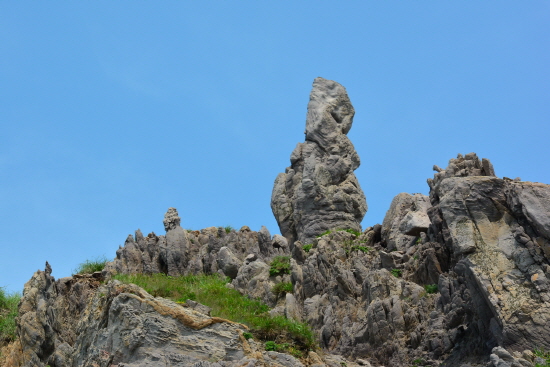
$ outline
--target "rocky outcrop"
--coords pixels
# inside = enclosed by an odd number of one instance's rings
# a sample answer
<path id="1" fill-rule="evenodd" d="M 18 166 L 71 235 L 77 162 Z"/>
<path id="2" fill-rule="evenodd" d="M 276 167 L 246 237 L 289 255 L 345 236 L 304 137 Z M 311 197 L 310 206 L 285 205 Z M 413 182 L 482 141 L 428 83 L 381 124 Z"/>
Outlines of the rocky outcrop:
<path id="1" fill-rule="evenodd" d="M 456 175 L 437 173 L 431 183 L 432 189 L 430 195 L 434 207 L 429 211 L 433 224 L 430 239 L 444 243 L 450 251 L 453 260 L 448 273 L 440 277 L 440 283 L 448 292 L 441 302 L 442 310 L 455 318 L 461 313 L 463 321 L 470 318 L 477 323 L 475 330 L 470 327 L 468 333 L 478 338 L 486 348 L 500 346 L 513 351 L 520 351 L 537 346 L 550 348 L 550 331 L 549 258 L 544 251 L 548 243 L 545 221 L 548 214 L 548 198 L 550 194 L 550 186 L 536 183 L 519 182 L 490 176 L 493 171 L 488 159 L 483 161 L 481 173 L 490 173 L 486 175 L 473 176 L 452 168 L 456 161 L 469 164 L 474 172 L 478 172 L 480 164 L 474 153 L 450 161 L 450 167 L 445 172 L 454 171 Z M 466 300 L 462 299 L 459 306 L 453 300 L 454 289 L 466 289 L 473 298 Z M 475 310 L 474 314 L 464 309 Z"/>
<path id="2" fill-rule="evenodd" d="M 393 199 L 382 225 L 382 235 L 385 240 L 385 246 L 388 251 L 399 250 L 405 250 L 412 245 L 414 245 L 421 233 L 426 233 L 431 223 L 427 211 L 430 206 L 429 198 L 421 194 L 417 194 L 411 195 L 407 193 L 400 193 Z"/>
<path id="3" fill-rule="evenodd" d="M 215 366 L 251 365 L 316 366 L 326 365 L 405 366 L 417 365 L 476 366 L 533 366 L 541 361 L 530 352 L 534 347 L 550 349 L 550 264 L 548 255 L 550 227 L 550 185 L 495 178 L 491 163 L 469 154 L 452 160 L 446 170 L 439 169 L 430 183 L 430 196 L 401 194 L 394 199 L 382 225 L 376 225 L 361 232 L 336 228 L 306 244 L 296 240 L 291 247 L 285 236 L 271 236 L 265 227 L 256 233 L 245 226 L 238 231 L 212 227 L 199 231 L 183 230 L 176 209 L 169 209 L 165 217 L 166 235 L 130 236 L 101 274 L 54 279 L 49 267 L 36 273 L 26 285 L 20 308 L 19 327 L 24 365 L 77 366 L 144 366 L 156 364 Z M 161 298 L 154 298 L 138 287 L 111 281 L 101 285 L 102 279 L 115 273 L 222 274 L 232 279 L 228 286 L 251 298 L 260 299 L 271 308 L 270 313 L 308 323 L 317 335 L 322 354 L 311 353 L 300 361 L 287 354 L 265 351 L 263 345 L 241 337 L 245 326 L 210 316 L 208 307 L 192 302 L 186 307 Z M 270 275 L 270 261 L 277 255 L 290 256 L 290 274 Z M 291 282 L 294 291 L 280 294 L 272 292 L 275 284 Z"/>
<path id="4" fill-rule="evenodd" d="M 306 121 L 305 142 L 297 145 L 291 155 L 291 166 L 277 176 L 272 193 L 271 207 L 283 236 L 287 238 L 291 247 L 296 239 L 305 244 L 311 243 L 312 239 L 327 230 L 339 228 L 361 230 L 361 222 L 367 210 L 366 199 L 353 172 L 359 167 L 360 162 L 359 157 L 347 135 L 353 123 L 354 110 L 345 89 L 339 83 L 321 78 L 315 78 L 310 96 Z"/>
<path id="5" fill-rule="evenodd" d="M 139 229 L 135 232 L 135 236 L 129 235 L 124 245 L 117 250 L 115 259 L 107 264 L 103 272 L 104 277 L 114 273 L 132 274 L 141 273 L 145 274 L 164 273 L 171 276 L 184 275 L 209 274 L 219 273 L 232 279 L 236 278 L 238 271 L 248 256 L 267 262 L 276 255 L 289 255 L 289 247 L 285 239 L 279 235 L 271 236 L 268 230 L 264 227 L 258 232 L 252 231 L 246 225 L 238 231 L 232 230 L 228 231 L 221 227 L 210 227 L 197 231 L 183 229 L 180 224 L 181 220 L 175 208 L 169 208 L 163 221 L 167 235 L 158 236 L 154 233 L 150 233 L 145 238 Z"/>
<path id="6" fill-rule="evenodd" d="M 210 316 L 201 312 L 209 309 L 193 301 L 189 308 L 160 297 L 153 297 L 138 286 L 112 281 L 102 285 L 100 275 L 63 278 L 55 281 L 47 265 L 46 271 L 37 271 L 26 285 L 20 307 L 18 326 L 22 349 L 17 364 L 24 366 L 79 367 L 83 366 L 96 367 L 139 367 L 164 365 L 220 367 L 225 366 L 303 366 L 302 362 L 288 354 L 266 351 L 262 343 L 246 339 L 243 335 L 249 327 L 232 321 Z M 302 361 L 320 361 L 336 367 L 340 364 L 326 362 L 314 352 Z"/>
<path id="7" fill-rule="evenodd" d="M 550 350 L 550 185 L 496 177 L 492 163 L 471 153 L 450 160 L 445 170 L 435 165 L 434 179 L 428 179 L 429 196 L 401 193 L 394 198 L 383 222 L 361 231 L 360 222 L 367 209 L 365 198 L 353 173 L 360 161 L 346 134 L 351 127 L 354 111 L 344 88 L 337 83 L 317 77 L 311 93 L 306 124 L 306 142 L 298 144 L 291 156 L 291 166 L 276 179 L 270 204 L 283 235 L 272 236 L 264 226 L 258 233 L 245 226 L 238 231 L 213 226 L 199 231 L 182 229 L 177 211 L 171 207 L 164 217 L 165 235 L 134 233 L 116 253 L 116 258 L 99 274 L 53 279 L 48 262 L 44 271 L 37 271 L 27 283 L 19 307 L 18 327 L 19 345 L 11 349 L 9 360 L 15 365 L 32 366 L 232 366 L 383 366 L 530 367 L 547 363 L 532 353 L 533 347 Z M 266 350 L 263 344 L 244 338 L 245 325 L 211 316 L 209 307 L 190 300 L 184 305 L 151 295 L 135 285 L 127 285 L 111 279 L 115 273 L 163 273 L 170 276 L 204 274 L 219 274 L 230 278 L 226 286 L 269 306 L 271 316 L 280 316 L 307 323 L 315 333 L 321 353 L 310 351 L 299 360 L 290 355 Z M 291 270 L 272 271 L 275 255 Z"/>

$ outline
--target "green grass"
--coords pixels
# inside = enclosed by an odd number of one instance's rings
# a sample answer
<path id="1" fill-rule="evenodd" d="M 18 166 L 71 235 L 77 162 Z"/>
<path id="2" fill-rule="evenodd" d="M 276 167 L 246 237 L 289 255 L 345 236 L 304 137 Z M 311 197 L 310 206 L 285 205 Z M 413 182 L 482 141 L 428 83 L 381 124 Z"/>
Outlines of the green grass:
<path id="1" fill-rule="evenodd" d="M 133 283 L 143 288 L 152 295 L 171 299 L 177 302 L 184 302 L 188 299 L 192 299 L 211 308 L 213 316 L 219 317 L 242 323 L 250 327 L 250 332 L 258 339 L 263 341 L 276 340 L 283 340 L 298 350 L 304 350 L 316 349 L 315 336 L 307 324 L 294 321 L 283 316 L 269 316 L 269 307 L 261 302 L 242 295 L 237 291 L 226 287 L 228 280 L 216 275 L 206 275 L 173 277 L 162 274 L 146 275 L 141 274 L 133 275 L 124 275 L 120 274 L 113 277 L 125 283 Z"/>
<path id="2" fill-rule="evenodd" d="M 365 253 L 368 253 L 371 249 L 368 247 L 363 246 L 359 245 L 354 245 L 356 246 L 352 246 L 351 250 L 354 251 L 361 251 Z"/>
<path id="3" fill-rule="evenodd" d="M 543 364 L 537 363 L 536 362 L 535 367 L 550 367 L 550 352 L 540 348 L 535 348 L 533 351 L 534 355 L 545 360 L 545 363 Z"/>
<path id="4" fill-rule="evenodd" d="M 282 282 L 277 284 L 273 287 L 272 292 L 278 295 L 284 293 L 292 293 L 293 291 L 293 286 L 291 282 Z"/>
<path id="5" fill-rule="evenodd" d="M 331 233 L 332 233 L 332 230 L 328 230 L 316 236 L 318 238 L 322 237 Z"/>
<path id="6" fill-rule="evenodd" d="M 288 256 L 275 256 L 272 261 L 269 272 L 271 276 L 276 276 L 284 274 L 290 274 L 290 257 Z"/>
<path id="7" fill-rule="evenodd" d="M 224 227 L 226 233 L 229 233 L 235 229 L 232 226 L 228 225 Z"/>
<path id="8" fill-rule="evenodd" d="M 358 237 L 362 234 L 360 232 L 352 229 L 339 229 L 336 231 L 344 231 L 352 234 L 356 236 L 357 237 Z"/>
<path id="9" fill-rule="evenodd" d="M 402 270 L 400 269 L 395 269 L 395 268 L 391 270 L 391 274 L 396 277 L 398 278 L 401 277 L 402 273 Z"/>
<path id="10" fill-rule="evenodd" d="M 21 297 L 20 293 L 7 293 L 4 288 L 0 287 L 0 345 L 6 344 L 16 339 L 16 324 L 15 319 L 18 313 L 18 304 Z"/>
<path id="11" fill-rule="evenodd" d="M 305 245 L 301 248 L 307 253 L 313 248 L 313 244 L 306 244 L 308 245 Z"/>
<path id="12" fill-rule="evenodd" d="M 101 271 L 104 269 L 105 265 L 108 261 L 106 257 L 105 256 L 101 256 L 91 260 L 87 260 L 84 262 L 78 265 L 77 269 L 73 270 L 73 275 L 76 274 L 91 274 L 97 271 Z"/>
<path id="13" fill-rule="evenodd" d="M 429 294 L 433 294 L 438 292 L 438 285 L 436 284 L 432 284 L 430 285 L 424 285 L 424 287 L 425 291 Z"/>

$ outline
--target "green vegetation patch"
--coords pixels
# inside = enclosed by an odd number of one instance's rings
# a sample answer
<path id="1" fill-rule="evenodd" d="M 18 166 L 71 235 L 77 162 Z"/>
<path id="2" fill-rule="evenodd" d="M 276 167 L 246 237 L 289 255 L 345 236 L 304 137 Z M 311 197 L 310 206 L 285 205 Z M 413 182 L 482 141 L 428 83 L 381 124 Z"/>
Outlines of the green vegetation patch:
<path id="1" fill-rule="evenodd" d="M 328 230 L 316 236 L 318 238 L 322 237 L 331 233 L 332 233 L 332 230 Z"/>
<path id="2" fill-rule="evenodd" d="M 391 274 L 396 277 L 398 278 L 401 277 L 402 273 L 402 270 L 400 269 L 395 269 L 395 268 L 391 270 Z"/>
<path id="3" fill-rule="evenodd" d="M 268 351 L 272 351 L 284 353 L 288 353 L 298 358 L 302 358 L 304 355 L 302 351 L 298 349 L 297 349 L 291 344 L 287 343 L 283 343 L 279 344 L 274 342 L 275 341 L 267 341 L 264 346 L 265 350 Z"/>
<path id="4" fill-rule="evenodd" d="M 550 367 L 550 351 L 546 351 L 545 349 L 540 348 L 536 348 L 532 351 L 536 357 L 542 358 L 545 362 L 544 364 L 538 363 L 535 364 L 535 367 Z"/>
<path id="5" fill-rule="evenodd" d="M 354 251 L 360 251 L 366 253 L 367 253 L 371 250 L 369 249 L 371 248 L 360 245 L 354 245 L 356 246 L 352 246 L 351 250 Z"/>
<path id="6" fill-rule="evenodd" d="M 106 257 L 105 256 L 101 256 L 92 260 L 88 260 L 78 265 L 77 269 L 73 270 L 73 274 L 91 274 L 98 271 L 102 271 L 108 261 Z"/>
<path id="7" fill-rule="evenodd" d="M 290 256 L 275 256 L 272 261 L 269 272 L 271 276 L 276 276 L 284 274 L 290 274 Z"/>
<path id="8" fill-rule="evenodd" d="M 21 293 L 7 293 L 4 288 L 0 287 L 0 346 L 8 343 L 16 339 L 16 324 L 15 319 L 18 314 L 18 304 L 21 297 Z"/>
<path id="9" fill-rule="evenodd" d="M 226 233 L 229 233 L 235 229 L 232 226 L 228 225 L 224 227 Z"/>
<path id="10" fill-rule="evenodd" d="M 258 300 L 252 299 L 242 295 L 238 291 L 226 287 L 228 280 L 217 275 L 205 275 L 172 277 L 161 274 L 146 275 L 142 274 L 130 275 L 119 274 L 113 277 L 124 283 L 133 283 L 141 287 L 154 296 L 160 296 L 180 303 L 190 299 L 194 300 L 211 308 L 212 315 L 245 324 L 251 328 L 250 332 L 257 339 L 262 341 L 281 340 L 288 342 L 291 347 L 300 350 L 316 349 L 315 336 L 307 324 L 294 321 L 283 316 L 269 316 L 269 307 Z"/>
<path id="11" fill-rule="evenodd" d="M 425 291 L 429 294 L 433 294 L 438 292 L 438 285 L 436 284 L 432 284 L 430 285 L 424 285 L 424 287 Z"/>
<path id="12" fill-rule="evenodd" d="M 313 248 L 313 244 L 307 244 L 303 246 L 302 249 L 307 253 Z"/>
<path id="13" fill-rule="evenodd" d="M 273 287 L 272 292 L 276 294 L 291 293 L 293 292 L 293 286 L 291 282 L 282 282 L 277 284 Z"/>

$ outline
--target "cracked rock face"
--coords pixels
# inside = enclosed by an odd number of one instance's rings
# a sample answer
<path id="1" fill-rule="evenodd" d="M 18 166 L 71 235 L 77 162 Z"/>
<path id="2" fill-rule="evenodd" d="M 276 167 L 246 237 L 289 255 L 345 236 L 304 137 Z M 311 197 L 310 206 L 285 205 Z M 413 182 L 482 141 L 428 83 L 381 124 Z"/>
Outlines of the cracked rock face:
<path id="1" fill-rule="evenodd" d="M 353 122 L 354 110 L 344 87 L 335 82 L 321 78 L 315 78 L 310 96 L 306 124 L 306 138 L 304 143 L 298 143 L 291 155 L 291 166 L 277 176 L 272 193 L 271 206 L 282 234 L 288 239 L 291 247 L 296 240 L 306 244 L 326 230 L 338 228 L 361 230 L 360 223 L 367 210 L 367 206 L 365 196 L 353 172 L 360 166 L 359 157 L 347 135 Z"/>

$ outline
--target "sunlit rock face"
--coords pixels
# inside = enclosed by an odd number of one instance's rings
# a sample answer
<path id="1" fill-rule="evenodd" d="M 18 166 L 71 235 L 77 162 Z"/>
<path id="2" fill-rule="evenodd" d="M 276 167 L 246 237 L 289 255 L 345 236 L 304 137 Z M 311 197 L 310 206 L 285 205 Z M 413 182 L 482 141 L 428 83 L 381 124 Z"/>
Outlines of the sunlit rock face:
<path id="1" fill-rule="evenodd" d="M 355 111 L 344 87 L 336 82 L 317 77 L 313 83 L 306 119 L 305 142 L 298 144 L 290 156 L 291 166 L 277 176 L 272 193 L 271 207 L 282 233 L 289 241 L 291 245 L 297 240 L 308 244 L 318 235 L 327 230 L 337 228 L 361 230 L 360 223 L 367 210 L 366 198 L 353 172 L 360 166 L 360 159 L 352 143 L 346 135 L 351 128 Z"/>

